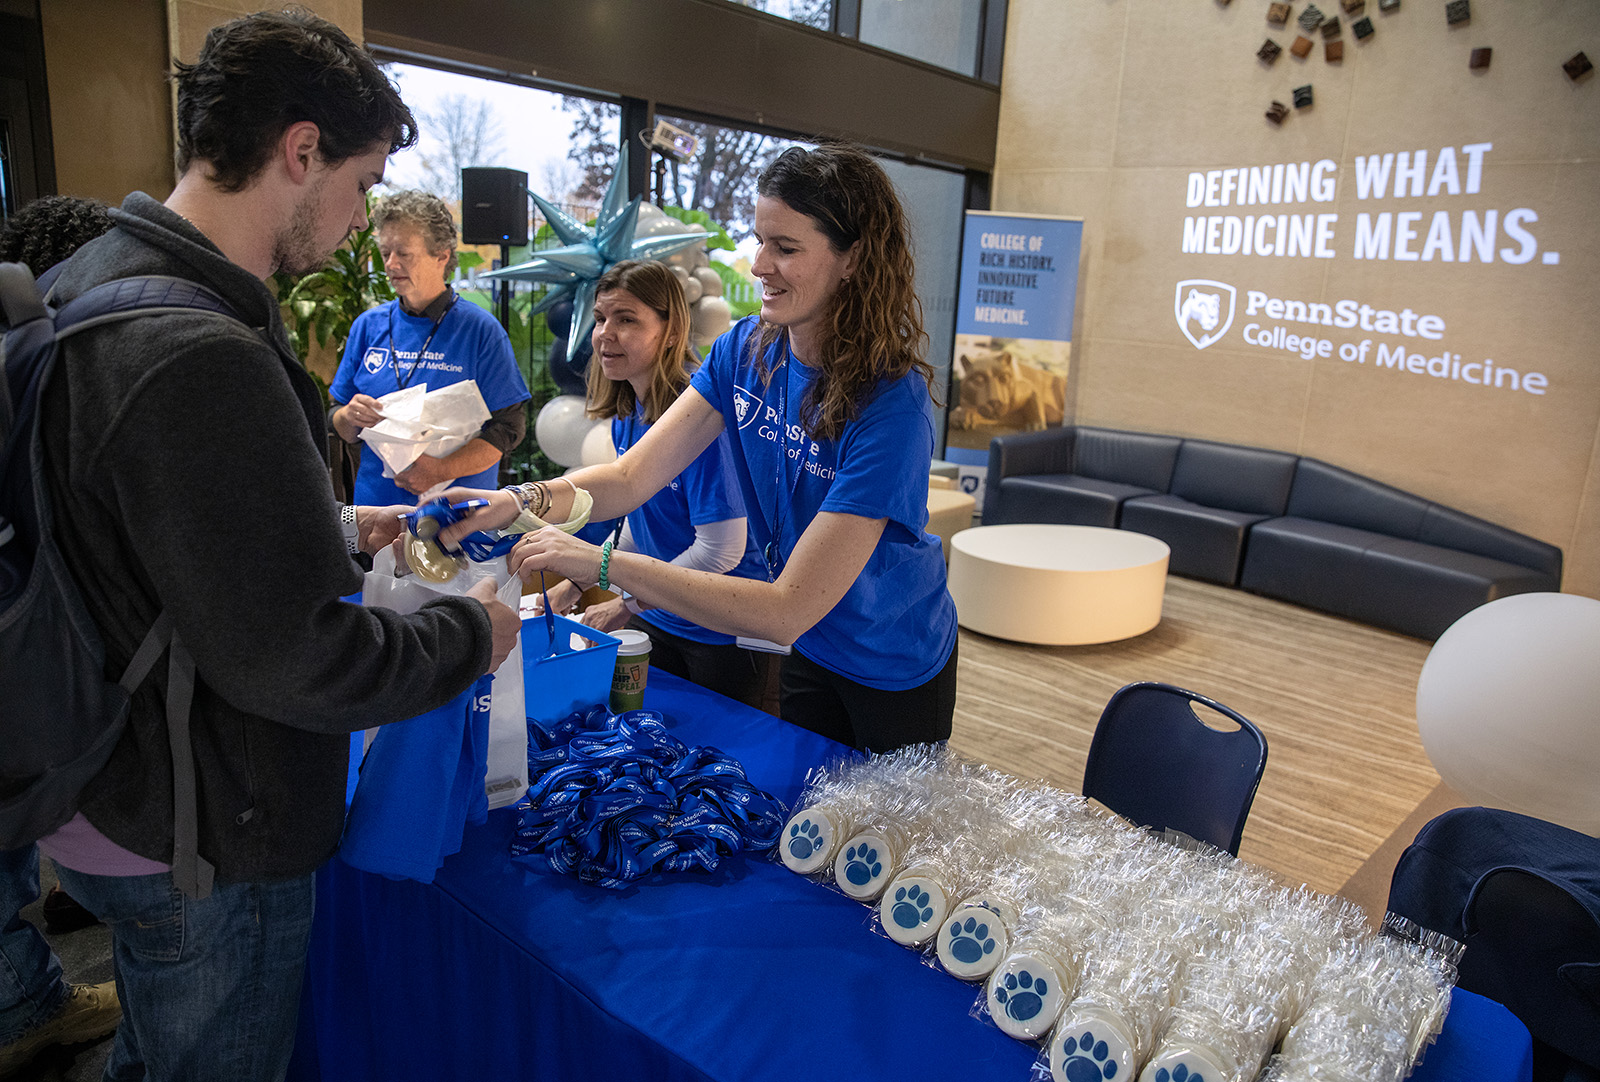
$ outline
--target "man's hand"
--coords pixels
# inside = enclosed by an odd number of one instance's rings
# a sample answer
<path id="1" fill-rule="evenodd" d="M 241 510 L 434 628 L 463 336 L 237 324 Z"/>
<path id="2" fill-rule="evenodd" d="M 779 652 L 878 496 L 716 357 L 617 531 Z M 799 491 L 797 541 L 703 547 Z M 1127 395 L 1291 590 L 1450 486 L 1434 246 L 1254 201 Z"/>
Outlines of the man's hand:
<path id="1" fill-rule="evenodd" d="M 373 556 L 396 540 L 403 530 L 403 517 L 416 508 L 405 505 L 390 505 L 381 507 L 371 506 L 356 506 L 356 519 L 359 531 L 359 546 L 362 552 Z"/>
<path id="2" fill-rule="evenodd" d="M 466 594 L 482 603 L 490 618 L 493 635 L 492 657 L 488 671 L 493 672 L 497 670 L 515 647 L 521 632 L 521 619 L 518 613 L 498 599 L 496 585 L 490 580 L 481 580 L 473 585 Z"/>

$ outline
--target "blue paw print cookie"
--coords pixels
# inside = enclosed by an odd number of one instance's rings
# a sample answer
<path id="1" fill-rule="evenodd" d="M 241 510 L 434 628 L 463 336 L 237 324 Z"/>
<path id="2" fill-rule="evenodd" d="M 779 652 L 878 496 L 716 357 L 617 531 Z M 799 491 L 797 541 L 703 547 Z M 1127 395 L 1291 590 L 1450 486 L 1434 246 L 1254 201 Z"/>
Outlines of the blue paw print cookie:
<path id="1" fill-rule="evenodd" d="M 842 891 L 858 901 L 871 901 L 879 896 L 894 873 L 894 851 L 892 843 L 880 834 L 869 831 L 858 834 L 848 842 L 835 861 L 834 870 L 835 881 Z"/>
<path id="2" fill-rule="evenodd" d="M 1026 968 L 1006 973 L 995 991 L 995 998 L 1004 1008 L 1006 1015 L 1019 1022 L 1026 1022 L 1036 1017 L 1042 1010 L 1050 988 L 1044 976 L 1036 977 Z"/>
<path id="3" fill-rule="evenodd" d="M 897 878 L 886 890 L 879 904 L 880 919 L 885 932 L 899 944 L 909 946 L 920 944 L 936 934 L 948 908 L 947 892 L 937 881 L 926 875 L 908 874 Z"/>
<path id="4" fill-rule="evenodd" d="M 937 942 L 937 954 L 946 972 L 961 979 L 977 980 L 987 976 L 1004 958 L 1009 948 L 1009 933 L 1000 914 L 982 904 L 964 903 L 956 908 L 941 928 Z"/>
<path id="5" fill-rule="evenodd" d="M 789 847 L 790 853 L 799 859 L 808 859 L 824 844 L 820 839 L 820 828 L 809 817 L 799 823 L 791 825 Z"/>
<path id="6" fill-rule="evenodd" d="M 795 814 L 784 828 L 779 848 L 784 865 L 799 874 L 811 874 L 824 867 L 831 859 L 839 838 L 839 830 L 832 816 L 823 808 L 810 808 Z"/>
<path id="7" fill-rule="evenodd" d="M 1012 954 L 992 975 L 988 985 L 988 1005 L 991 1017 L 998 1027 L 1009 1035 L 1022 1040 L 1036 1039 L 1048 1031 L 1067 998 L 1060 964 L 1048 955 L 1037 951 L 1025 951 Z"/>
<path id="8" fill-rule="evenodd" d="M 1112 1082 L 1123 1079 L 1133 1082 L 1134 1050 L 1122 1024 L 1094 1008 L 1067 1015 L 1058 1026 L 1052 1038 L 1050 1065 L 1052 1082 Z"/>
<path id="9" fill-rule="evenodd" d="M 994 953 L 997 941 L 989 934 L 990 930 L 987 923 L 979 923 L 975 917 L 967 916 L 964 922 L 952 922 L 949 928 L 951 939 L 951 955 L 958 961 L 969 964 L 976 962 L 985 956 Z"/>
<path id="10" fill-rule="evenodd" d="M 892 912 L 894 923 L 902 929 L 913 929 L 931 920 L 933 916 L 933 910 L 927 904 L 932 898 L 920 885 L 914 884 L 908 886 L 900 886 L 894 894 L 895 902 Z"/>
<path id="11" fill-rule="evenodd" d="M 1118 1072 L 1117 1061 L 1107 1058 L 1110 1050 L 1106 1040 L 1096 1038 L 1093 1029 L 1084 1029 L 1079 1035 L 1067 1037 L 1061 1046 L 1062 1064 L 1061 1075 L 1069 1082 L 1105 1082 L 1114 1078 Z"/>

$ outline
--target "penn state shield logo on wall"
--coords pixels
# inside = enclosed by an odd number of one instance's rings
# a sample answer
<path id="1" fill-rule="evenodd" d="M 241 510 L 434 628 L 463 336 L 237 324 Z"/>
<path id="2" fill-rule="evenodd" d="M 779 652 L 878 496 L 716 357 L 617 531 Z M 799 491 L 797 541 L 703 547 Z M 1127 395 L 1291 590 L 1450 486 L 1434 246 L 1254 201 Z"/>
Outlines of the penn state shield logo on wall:
<path id="1" fill-rule="evenodd" d="M 1231 285 L 1213 280 L 1190 279 L 1177 282 L 1175 294 L 1174 311 L 1179 326 L 1186 338 L 1198 349 L 1203 349 L 1223 337 L 1229 329 L 1234 318 L 1235 290 Z"/>

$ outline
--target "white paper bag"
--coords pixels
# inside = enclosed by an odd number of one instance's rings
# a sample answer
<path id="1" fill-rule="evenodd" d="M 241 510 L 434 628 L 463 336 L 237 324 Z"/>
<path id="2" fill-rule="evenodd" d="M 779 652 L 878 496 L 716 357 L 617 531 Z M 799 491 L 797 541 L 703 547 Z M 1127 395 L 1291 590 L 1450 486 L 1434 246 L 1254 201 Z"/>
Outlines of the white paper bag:
<path id="1" fill-rule="evenodd" d="M 520 637 L 511 653 L 495 672 L 493 680 L 485 789 L 490 810 L 515 802 L 528 790 L 528 736 L 523 678 L 522 649 Z M 393 548 L 385 548 L 374 558 L 374 569 L 365 575 L 362 598 L 363 606 L 388 608 L 401 613 L 412 613 L 441 595 L 464 595 L 473 584 L 485 578 L 496 581 L 498 599 L 515 610 L 520 604 L 522 580 L 510 573 L 502 557 L 479 563 L 472 563 L 452 580 L 441 584 L 428 583 L 416 576 L 396 577 Z M 369 747 L 376 730 L 368 730 L 366 743 Z"/>
<path id="2" fill-rule="evenodd" d="M 383 476 L 391 478 L 402 472 L 424 454 L 442 458 L 464 446 L 479 433 L 491 414 L 474 380 L 467 380 L 429 391 L 426 384 L 419 384 L 393 392 L 378 399 L 385 419 L 359 432 L 359 438 L 370 446 L 384 464 Z"/>

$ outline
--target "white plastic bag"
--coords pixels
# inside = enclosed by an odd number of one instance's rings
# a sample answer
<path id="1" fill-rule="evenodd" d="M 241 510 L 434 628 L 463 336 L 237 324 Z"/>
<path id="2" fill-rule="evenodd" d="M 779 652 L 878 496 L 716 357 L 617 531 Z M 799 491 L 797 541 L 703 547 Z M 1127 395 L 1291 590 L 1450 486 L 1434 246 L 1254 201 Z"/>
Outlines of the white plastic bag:
<path id="1" fill-rule="evenodd" d="M 521 637 L 510 654 L 494 674 L 485 785 L 490 810 L 515 802 L 528 788 L 528 738 L 523 677 Z M 362 594 L 363 606 L 388 608 L 401 613 L 413 612 L 440 595 L 464 595 L 473 584 L 485 578 L 496 581 L 498 600 L 517 610 L 521 597 L 521 580 L 508 571 L 503 557 L 471 564 L 447 583 L 431 584 L 414 575 L 396 578 L 393 548 L 385 548 L 374 559 L 374 569 L 366 574 Z M 368 730 L 368 746 L 377 730 Z"/>
<path id="2" fill-rule="evenodd" d="M 417 384 L 378 398 L 384 417 L 378 424 L 361 430 L 358 437 L 370 446 L 384 464 L 383 476 L 391 478 L 402 472 L 424 454 L 442 458 L 464 446 L 479 433 L 491 414 L 474 380 L 467 380 L 429 391 L 426 384 Z"/>

